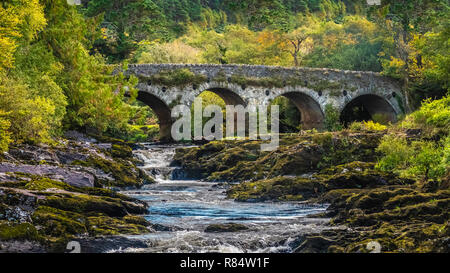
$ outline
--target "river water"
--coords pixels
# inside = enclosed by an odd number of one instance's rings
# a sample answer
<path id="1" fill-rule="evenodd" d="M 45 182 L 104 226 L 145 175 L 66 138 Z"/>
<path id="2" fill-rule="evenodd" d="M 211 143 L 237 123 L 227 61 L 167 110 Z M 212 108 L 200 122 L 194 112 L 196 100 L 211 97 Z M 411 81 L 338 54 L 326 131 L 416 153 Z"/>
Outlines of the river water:
<path id="1" fill-rule="evenodd" d="M 154 177 L 157 183 L 145 186 L 138 190 L 121 192 L 130 196 L 146 201 L 149 205 L 149 211 L 145 217 L 153 224 L 163 227 L 158 231 L 143 235 L 133 236 L 126 236 L 130 239 L 145 242 L 146 247 L 120 249 L 119 252 L 195 252 L 199 253 L 210 252 L 242 253 L 273 252 L 291 252 L 298 243 L 299 237 L 306 233 L 318 232 L 323 229 L 327 219 L 312 218 L 307 216 L 325 211 L 326 207 L 319 205 L 315 206 L 298 203 L 244 203 L 226 199 L 225 184 L 198 181 L 182 180 L 175 180 L 179 173 L 176 168 L 170 166 L 176 148 L 181 146 L 160 146 L 148 145 L 143 149 L 135 151 L 135 156 L 146 163 L 140 167 Z M 209 224 L 236 223 L 245 225 L 250 229 L 236 232 L 206 233 L 205 229 Z"/>

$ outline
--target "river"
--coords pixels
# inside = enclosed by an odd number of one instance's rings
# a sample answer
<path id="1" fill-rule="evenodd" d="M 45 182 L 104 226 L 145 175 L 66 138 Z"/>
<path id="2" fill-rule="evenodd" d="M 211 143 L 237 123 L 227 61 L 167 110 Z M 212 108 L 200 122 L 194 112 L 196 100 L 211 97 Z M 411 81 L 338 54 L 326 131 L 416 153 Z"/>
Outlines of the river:
<path id="1" fill-rule="evenodd" d="M 323 229 L 328 219 L 313 218 L 306 216 L 322 212 L 326 209 L 326 205 L 308 205 L 294 202 L 260 203 L 244 203 L 226 199 L 226 184 L 199 181 L 183 180 L 176 180 L 180 175 L 179 169 L 170 166 L 176 148 L 181 146 L 167 146 L 145 145 L 145 149 L 135 150 L 134 154 L 146 164 L 140 167 L 154 177 L 157 183 L 145 186 L 139 190 L 123 191 L 124 194 L 146 201 L 149 205 L 149 210 L 145 218 L 153 224 L 164 227 L 155 232 L 136 236 L 127 236 L 128 239 L 141 241 L 145 243 L 145 247 L 129 247 L 125 249 L 114 250 L 110 252 L 154 252 L 171 253 L 188 252 L 203 253 L 208 252 L 249 253 L 268 252 L 283 253 L 292 252 L 302 234 L 317 232 Z M 250 229 L 236 232 L 209 233 L 204 231 L 207 226 L 211 224 L 232 223 L 245 224 Z"/>

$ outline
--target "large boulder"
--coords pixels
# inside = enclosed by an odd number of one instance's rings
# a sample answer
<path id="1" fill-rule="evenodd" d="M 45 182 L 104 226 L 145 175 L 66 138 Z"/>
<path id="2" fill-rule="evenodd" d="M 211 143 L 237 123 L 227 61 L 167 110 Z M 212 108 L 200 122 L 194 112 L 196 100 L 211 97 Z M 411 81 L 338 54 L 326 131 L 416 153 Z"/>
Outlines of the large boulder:
<path id="1" fill-rule="evenodd" d="M 32 175 L 46 176 L 54 180 L 61 181 L 73 186 L 82 187 L 94 187 L 95 179 L 93 175 L 86 172 L 81 171 L 81 168 L 77 167 L 72 168 L 47 165 L 34 165 L 20 164 L 4 163 L 0 163 L 0 174 L 15 173 L 20 173 Z"/>

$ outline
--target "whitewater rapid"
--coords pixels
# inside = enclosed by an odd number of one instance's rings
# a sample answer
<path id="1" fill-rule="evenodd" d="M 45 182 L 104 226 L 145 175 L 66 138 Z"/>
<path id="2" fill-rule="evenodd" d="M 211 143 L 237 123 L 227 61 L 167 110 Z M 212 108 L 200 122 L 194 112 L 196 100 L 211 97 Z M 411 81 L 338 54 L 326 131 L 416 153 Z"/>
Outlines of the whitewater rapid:
<path id="1" fill-rule="evenodd" d="M 155 178 L 156 184 L 147 185 L 138 190 L 121 192 L 127 195 L 143 200 L 149 204 L 149 210 L 145 218 L 160 227 L 159 231 L 137 236 L 127 236 L 127 238 L 144 242 L 146 247 L 113 250 L 110 252 L 161 252 L 165 253 L 194 252 L 198 253 L 213 252 L 223 252 L 227 253 L 290 252 L 297 246 L 302 234 L 318 232 L 323 229 L 329 219 L 306 217 L 310 215 L 320 213 L 326 209 L 326 205 L 308 205 L 300 203 L 287 202 L 265 203 L 249 203 L 237 202 L 227 199 L 225 193 L 228 183 L 216 183 L 186 180 L 174 180 L 180 176 L 180 168 L 170 166 L 176 149 L 184 147 L 171 145 L 166 146 L 146 145 L 144 149 L 134 151 L 135 156 L 145 163 L 140 167 Z M 209 224 L 237 223 L 245 225 L 250 229 L 236 232 L 207 233 L 203 231 Z"/>

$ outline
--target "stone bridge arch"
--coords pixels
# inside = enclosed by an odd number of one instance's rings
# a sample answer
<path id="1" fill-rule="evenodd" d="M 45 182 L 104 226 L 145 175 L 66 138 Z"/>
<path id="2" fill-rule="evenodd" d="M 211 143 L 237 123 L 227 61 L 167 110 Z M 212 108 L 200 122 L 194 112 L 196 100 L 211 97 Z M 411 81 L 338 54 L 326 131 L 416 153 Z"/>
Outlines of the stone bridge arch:
<path id="1" fill-rule="evenodd" d="M 198 96 L 205 91 L 209 91 L 214 93 L 224 100 L 227 105 L 247 105 L 247 100 L 240 96 L 240 91 L 243 89 L 239 85 L 220 82 L 214 82 L 204 83 L 198 86 L 194 84 L 190 85 L 166 87 L 168 86 L 151 84 L 148 82 L 140 82 L 137 87 L 138 91 L 138 100 L 144 103 L 154 111 L 159 120 L 160 133 L 159 133 L 161 141 L 171 141 L 171 127 L 174 121 L 171 115 L 172 108 L 180 104 L 185 105 L 190 108 Z"/>
<path id="2" fill-rule="evenodd" d="M 348 100 L 346 104 L 342 106 L 340 120 L 347 125 L 353 121 L 374 120 L 377 114 L 379 119 L 380 118 L 386 122 L 392 122 L 392 123 L 397 121 L 397 117 L 400 113 L 399 105 L 395 101 L 391 101 L 398 95 L 395 93 L 388 97 L 381 96 L 378 94 L 368 93 L 364 93 L 354 97 Z M 358 111 L 358 114 L 353 112 Z"/>
<path id="3" fill-rule="evenodd" d="M 204 83 L 198 86 L 187 86 L 181 87 L 184 91 L 184 95 L 180 98 L 180 102 L 184 103 L 190 107 L 196 98 L 203 92 L 208 91 L 212 92 L 219 96 L 225 103 L 227 105 L 241 105 L 246 106 L 248 102 L 246 95 L 242 96 L 242 88 L 235 84 L 226 83 L 222 82 L 215 82 L 214 81 L 210 82 Z"/>
<path id="4" fill-rule="evenodd" d="M 300 123 L 303 129 L 322 128 L 325 116 L 324 111 L 320 102 L 320 98 L 315 91 L 304 88 L 296 88 L 285 88 L 281 90 L 266 90 L 266 95 L 269 94 L 270 100 L 268 101 L 272 101 L 276 98 L 281 96 L 285 97 L 291 101 L 296 107 L 300 113 L 301 118 Z"/>
<path id="5" fill-rule="evenodd" d="M 202 92 L 208 90 L 217 94 L 229 105 L 241 104 L 245 106 L 252 105 L 256 106 L 263 105 L 268 106 L 272 100 L 279 96 L 285 96 L 295 104 L 303 117 L 301 122 L 304 129 L 321 128 L 326 117 L 326 109 L 329 104 L 336 110 L 343 113 L 354 104 L 363 105 L 369 114 L 373 116 L 378 113 L 386 114 L 390 121 L 395 121 L 398 115 L 403 113 L 403 106 L 404 100 L 401 90 L 401 83 L 396 80 L 374 72 L 352 71 L 346 71 L 333 69 L 280 67 L 274 66 L 246 65 L 181 64 L 142 64 L 140 65 L 130 65 L 124 75 L 133 75 L 139 78 L 138 88 L 141 99 L 152 108 L 157 109 L 161 125 L 161 137 L 170 136 L 169 126 L 172 122 L 168 114 L 175 105 L 182 104 L 190 107 L 198 95 Z M 162 79 L 168 80 L 166 76 L 181 70 L 184 78 L 177 78 L 175 82 L 160 81 Z"/>
<path id="6" fill-rule="evenodd" d="M 145 104 L 151 108 L 158 118 L 160 135 L 160 140 L 165 141 L 171 141 L 171 128 L 172 124 L 171 111 L 170 107 L 162 100 L 156 96 L 148 92 L 142 91 L 138 91 L 137 99 Z"/>

